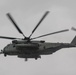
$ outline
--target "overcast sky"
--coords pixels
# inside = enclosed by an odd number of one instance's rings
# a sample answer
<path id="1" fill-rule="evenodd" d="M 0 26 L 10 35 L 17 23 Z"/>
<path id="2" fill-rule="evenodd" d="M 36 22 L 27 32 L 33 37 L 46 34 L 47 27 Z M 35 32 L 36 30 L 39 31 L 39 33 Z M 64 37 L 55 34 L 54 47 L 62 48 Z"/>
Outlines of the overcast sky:
<path id="1" fill-rule="evenodd" d="M 19 26 L 26 36 L 29 36 L 31 32 L 36 25 L 39 21 L 43 14 L 44 14 L 48 9 L 50 12 L 43 22 L 41 24 L 33 35 L 32 37 L 33 37 L 55 31 L 71 28 L 72 26 L 76 27 L 76 0 L 0 0 L 0 35 L 3 36 L 24 37 L 22 35 L 18 33 L 18 32 L 12 24 L 8 19 L 6 15 L 8 12 L 11 13 L 11 14 Z M 42 55 L 42 59 L 34 60 L 35 59 L 30 59 L 26 62 L 25 63 L 24 59 L 17 58 L 16 56 L 8 56 L 5 58 L 2 54 L 0 57 L 0 74 L 3 75 L 76 75 L 76 49 L 74 48 L 67 49 L 69 48 L 65 49 L 62 49 L 55 53 L 51 55 L 43 56 Z M 70 30 L 69 32 L 66 32 L 49 36 L 42 38 L 36 39 L 39 40 L 44 40 L 50 42 L 65 42 L 70 43 L 76 34 L 76 32 Z M 0 49 L 3 49 L 4 47 L 5 46 L 11 42 L 10 40 L 0 39 Z"/>

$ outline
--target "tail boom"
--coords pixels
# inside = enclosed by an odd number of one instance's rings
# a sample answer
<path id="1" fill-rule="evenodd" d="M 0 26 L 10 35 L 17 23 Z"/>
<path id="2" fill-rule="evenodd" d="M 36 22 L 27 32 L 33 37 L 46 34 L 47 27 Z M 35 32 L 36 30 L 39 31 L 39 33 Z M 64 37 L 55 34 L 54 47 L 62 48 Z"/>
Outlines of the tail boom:
<path id="1" fill-rule="evenodd" d="M 76 45 L 76 36 L 75 36 L 71 43 L 72 44 Z"/>

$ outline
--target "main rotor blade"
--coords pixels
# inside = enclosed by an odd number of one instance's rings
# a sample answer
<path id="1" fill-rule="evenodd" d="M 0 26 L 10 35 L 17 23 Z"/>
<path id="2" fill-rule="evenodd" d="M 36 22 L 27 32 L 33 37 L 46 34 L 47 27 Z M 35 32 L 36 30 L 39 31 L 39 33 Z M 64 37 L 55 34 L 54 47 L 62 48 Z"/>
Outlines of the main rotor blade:
<path id="1" fill-rule="evenodd" d="M 13 18 L 10 14 L 11 13 L 7 13 L 7 15 L 10 20 L 18 31 L 20 33 L 25 37 L 25 36 L 21 30 L 16 23 Z"/>
<path id="2" fill-rule="evenodd" d="M 44 19 L 48 14 L 50 12 L 48 11 L 47 10 L 40 20 L 36 26 L 33 30 L 30 36 L 29 35 L 29 39 L 35 31 Z"/>
<path id="3" fill-rule="evenodd" d="M 59 33 L 69 31 L 69 29 L 64 29 L 66 30 L 63 30 L 51 33 L 43 35 L 33 38 L 30 38 L 32 39 L 30 40 L 39 38 L 44 37 L 50 35 Z"/>
<path id="4" fill-rule="evenodd" d="M 20 38 L 8 37 L 4 36 L 0 36 L 0 38 L 4 39 L 8 39 L 12 40 L 16 39 L 20 39 Z"/>

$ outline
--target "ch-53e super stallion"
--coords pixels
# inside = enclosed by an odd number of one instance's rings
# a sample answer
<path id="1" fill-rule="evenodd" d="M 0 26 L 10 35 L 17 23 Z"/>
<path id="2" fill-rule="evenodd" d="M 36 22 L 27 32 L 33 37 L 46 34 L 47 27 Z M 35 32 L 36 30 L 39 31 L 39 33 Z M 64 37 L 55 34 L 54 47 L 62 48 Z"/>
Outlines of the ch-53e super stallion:
<path id="1" fill-rule="evenodd" d="M 15 55 L 20 58 L 25 58 L 26 62 L 28 58 L 35 58 L 37 60 L 39 58 L 41 58 L 41 55 L 48 55 L 53 53 L 63 48 L 65 48 L 76 47 L 76 37 L 73 39 L 71 43 L 53 43 L 47 42 L 40 40 L 42 41 L 38 40 L 33 40 L 35 39 L 43 37 L 50 35 L 59 33 L 69 31 L 69 29 L 66 29 L 58 31 L 51 33 L 50 33 L 43 35 L 37 37 L 31 38 L 32 35 L 41 23 L 47 15 L 48 15 L 49 11 L 46 11 L 38 23 L 33 30 L 29 37 L 26 37 L 19 27 L 18 26 L 10 14 L 11 13 L 7 13 L 7 16 L 13 24 L 18 31 L 18 32 L 24 36 L 24 38 L 18 38 L 12 37 L 0 36 L 0 38 L 7 39 L 13 40 L 12 41 L 12 43 L 7 45 L 6 48 L 5 46 L 3 50 L 1 50 L 0 54 L 4 54 L 4 56 L 11 55 Z"/>

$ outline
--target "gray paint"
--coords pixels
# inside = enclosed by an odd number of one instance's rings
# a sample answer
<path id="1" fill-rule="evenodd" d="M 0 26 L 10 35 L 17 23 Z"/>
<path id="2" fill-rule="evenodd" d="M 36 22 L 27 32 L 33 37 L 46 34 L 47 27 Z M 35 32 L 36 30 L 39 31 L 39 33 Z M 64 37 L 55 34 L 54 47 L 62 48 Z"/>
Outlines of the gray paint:
<path id="1" fill-rule="evenodd" d="M 5 14 L 9 12 L 11 12 L 11 13 L 17 22 L 19 26 L 23 31 L 26 35 L 26 36 L 30 36 L 29 35 L 43 14 L 46 10 L 50 10 L 51 12 L 47 18 L 45 20 L 40 26 L 34 34 L 33 36 L 37 36 L 43 34 L 67 28 L 71 28 L 71 26 L 75 26 L 76 28 L 76 1 L 74 0 L 7 0 L 9 1 L 4 0 L 0 0 L 0 35 L 14 36 L 18 37 L 22 37 L 15 29 L 12 25 L 7 18 Z M 43 56 L 42 59 L 36 60 L 38 61 L 32 60 L 27 61 L 29 62 L 25 62 L 24 60 L 16 58 L 17 57 L 10 57 L 4 58 L 2 54 L 0 57 L 0 74 L 3 75 L 26 75 L 24 74 L 31 75 L 50 75 L 76 75 L 76 49 L 72 48 L 70 49 L 63 49 L 57 52 L 52 55 L 47 56 Z M 58 34 L 46 37 L 40 39 L 45 39 L 46 41 L 55 42 L 71 42 L 74 37 L 76 34 L 76 32 L 74 32 L 70 30 L 69 32 Z M 7 40 L 0 39 L 0 49 L 1 49 L 11 41 Z"/>

